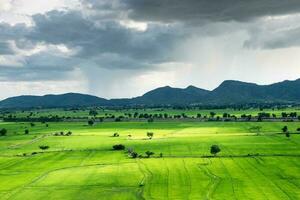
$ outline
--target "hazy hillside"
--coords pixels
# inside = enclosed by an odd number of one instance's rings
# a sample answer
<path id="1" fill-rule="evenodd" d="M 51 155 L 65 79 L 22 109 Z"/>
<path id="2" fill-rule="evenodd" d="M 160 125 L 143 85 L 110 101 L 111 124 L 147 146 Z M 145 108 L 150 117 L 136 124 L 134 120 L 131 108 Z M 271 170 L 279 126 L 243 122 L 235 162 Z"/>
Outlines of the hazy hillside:
<path id="1" fill-rule="evenodd" d="M 41 107 L 45 108 L 52 107 L 63 107 L 86 106 L 112 106 L 135 105 L 144 105 L 148 106 L 155 105 L 178 105 L 199 104 L 206 105 L 210 104 L 222 105 L 248 103 L 264 103 L 289 102 L 300 103 L 300 79 L 293 81 L 285 81 L 269 85 L 260 85 L 238 81 L 229 80 L 225 81 L 217 88 L 211 91 L 206 90 L 192 86 L 183 89 L 179 88 L 173 88 L 168 86 L 155 89 L 146 93 L 142 96 L 130 99 L 113 99 L 109 100 L 89 95 L 73 93 L 69 93 L 60 95 L 30 96 L 21 96 L 8 98 L 0 102 L 0 108 L 18 108 Z"/>

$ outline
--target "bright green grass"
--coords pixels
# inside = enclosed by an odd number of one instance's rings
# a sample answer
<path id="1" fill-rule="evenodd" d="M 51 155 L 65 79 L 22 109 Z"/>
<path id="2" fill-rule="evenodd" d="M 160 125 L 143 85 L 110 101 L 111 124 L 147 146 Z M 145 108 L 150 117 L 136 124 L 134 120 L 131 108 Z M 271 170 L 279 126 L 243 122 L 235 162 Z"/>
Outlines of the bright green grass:
<path id="1" fill-rule="evenodd" d="M 123 122 L 119 123 L 100 123 L 93 126 L 88 126 L 83 123 L 50 123 L 47 129 L 44 124 L 38 123 L 32 128 L 29 123 L 0 123 L 0 128 L 8 129 L 8 135 L 0 138 L 0 199 L 109 199 L 240 199 L 300 199 L 300 134 L 292 134 L 290 138 L 286 138 L 281 132 L 281 128 L 286 124 L 292 133 L 299 127 L 300 123 L 294 122 L 287 123 L 281 122 L 247 122 L 243 123 L 219 122 L 192 123 L 158 122 L 151 123 L 137 122 Z M 133 149 L 142 155 L 147 150 L 155 152 L 154 158 L 130 159 L 124 151 L 111 151 L 113 144 L 122 144 Z M 208 157 L 211 144 L 218 144 L 222 150 L 217 157 Z M 73 136 L 52 136 L 51 133 L 69 130 L 73 132 Z M 32 156 L 31 152 L 41 152 L 39 145 L 49 145 L 50 149 Z M 262 126 L 261 133 L 251 132 L 252 126 Z M 145 134 L 149 131 L 154 132 L 154 138 L 150 141 Z M 111 137 L 114 132 L 118 132 L 121 136 L 117 138 Z M 26 128 L 30 130 L 30 135 L 23 135 Z M 158 157 L 159 153 L 163 153 L 163 158 Z M 21 156 L 24 152 L 28 156 Z M 246 156 L 249 154 L 257 156 Z"/>

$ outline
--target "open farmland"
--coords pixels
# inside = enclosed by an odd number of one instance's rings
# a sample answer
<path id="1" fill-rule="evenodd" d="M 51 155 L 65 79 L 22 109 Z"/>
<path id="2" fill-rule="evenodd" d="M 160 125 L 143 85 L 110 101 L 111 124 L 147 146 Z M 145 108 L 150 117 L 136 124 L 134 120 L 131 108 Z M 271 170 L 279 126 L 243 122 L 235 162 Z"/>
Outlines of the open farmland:
<path id="1" fill-rule="evenodd" d="M 7 135 L 0 137 L 0 199 L 150 199 L 300 199 L 300 135 L 296 131 L 300 124 L 296 122 L 242 122 L 238 123 L 224 122 L 186 123 L 162 122 L 126 122 L 98 123 L 90 126 L 85 123 L 49 123 L 48 127 L 41 123 L 35 123 L 34 127 L 27 123 L 6 123 L 2 122 L 0 128 L 7 128 Z M 210 148 L 214 143 L 222 149 L 215 157 L 210 154 Z M 135 159 L 129 157 L 127 151 L 128 147 L 143 156 Z M 119 151 L 111 150 L 114 144 L 124 144 L 127 149 Z M 286 124 L 291 134 L 289 138 L 282 134 L 282 129 Z M 71 130 L 72 136 L 56 136 L 52 134 L 62 131 L 66 133 Z M 144 155 L 147 150 L 156 153 L 149 158 Z M 149 139 L 145 133 L 153 132 L 153 138 Z M 120 137 L 112 137 L 113 133 L 118 133 Z M 39 146 L 49 146 L 43 151 Z M 29 134 L 24 134 L 25 129 L 29 129 Z M 261 129 L 252 129 L 259 125 Z"/>

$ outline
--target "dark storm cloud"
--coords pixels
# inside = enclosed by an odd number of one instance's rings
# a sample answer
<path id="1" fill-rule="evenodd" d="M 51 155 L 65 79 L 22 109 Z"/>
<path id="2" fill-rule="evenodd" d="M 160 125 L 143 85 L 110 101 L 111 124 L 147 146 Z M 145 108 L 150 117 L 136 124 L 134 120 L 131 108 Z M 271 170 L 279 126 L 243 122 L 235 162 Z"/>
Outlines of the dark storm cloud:
<path id="1" fill-rule="evenodd" d="M 25 81 L 48 80 L 52 80 L 63 79 L 67 77 L 68 73 L 74 70 L 73 65 L 74 67 L 75 61 L 73 60 L 62 57 L 53 55 L 46 53 L 40 53 L 32 56 L 26 57 L 22 62 L 23 66 L 16 66 L 0 65 L 0 81 Z"/>
<path id="2" fill-rule="evenodd" d="M 163 27 L 163 25 L 150 25 L 147 30 L 143 32 L 120 25 L 117 21 L 109 20 L 94 20 L 93 18 L 85 17 L 81 12 L 75 11 L 70 11 L 66 12 L 60 11 L 52 11 L 47 13 L 34 15 L 32 19 L 34 23 L 34 27 L 26 27 L 20 24 L 13 26 L 6 24 L 0 24 L 0 28 L 2 32 L 0 39 L 5 40 L 14 40 L 17 47 L 26 51 L 34 48 L 36 44 L 49 45 L 64 45 L 76 53 L 68 56 L 57 56 L 55 52 L 31 55 L 24 58 L 23 67 L 8 67 L 0 65 L 2 73 L 0 75 L 8 77 L 13 80 L 18 79 L 34 80 L 39 79 L 59 79 L 64 76 L 57 76 L 59 71 L 63 74 L 74 70 L 74 65 L 85 67 L 85 65 L 90 65 L 110 69 L 133 69 L 144 70 L 154 68 L 156 64 L 163 62 L 168 62 L 173 59 L 170 53 L 176 40 L 185 35 L 174 26 Z"/>
<path id="3" fill-rule="evenodd" d="M 17 63 L 21 62 L 22 66 L 6 66 L 6 64 L 0 64 L 0 80 L 48 80 L 63 79 L 65 75 L 73 71 L 77 67 L 93 66 L 109 69 L 142 70 L 156 69 L 156 67 L 165 62 L 178 62 L 180 58 L 175 56 L 173 51 L 181 41 L 195 35 L 200 38 L 229 32 L 233 29 L 243 28 L 249 32 L 249 39 L 243 45 L 248 48 L 280 48 L 300 45 L 299 37 L 300 31 L 296 28 L 281 32 L 275 32 L 263 30 L 251 31 L 246 26 L 264 16 L 272 16 L 298 13 L 300 9 L 300 0 L 294 0 L 171 0 L 104 0 L 100 1 L 92 0 L 82 1 L 84 9 L 78 10 L 52 11 L 42 14 L 37 14 L 32 16 L 33 27 L 22 24 L 11 25 L 0 22 L 0 55 L 8 54 L 22 57 Z M 65 45 L 73 54 L 64 55 L 64 51 L 58 52 L 43 52 L 31 55 L 19 55 L 11 49 L 11 43 L 21 50 L 30 51 L 38 45 Z M 119 23 L 133 20 L 149 22 L 146 30 L 142 31 Z M 223 24 L 234 24 L 228 28 Z M 265 24 L 256 23 L 258 27 Z"/>
<path id="4" fill-rule="evenodd" d="M 181 35 L 171 27 L 162 28 L 158 26 L 152 27 L 150 26 L 148 30 L 144 32 L 142 32 L 127 28 L 114 21 L 103 21 L 97 24 L 93 22 L 93 19 L 86 18 L 79 12 L 63 12 L 53 11 L 43 15 L 36 15 L 32 17 L 36 27 L 28 37 L 29 40 L 44 42 L 52 44 L 64 44 L 72 48 L 77 48 L 80 50 L 77 56 L 85 58 L 96 56 L 100 54 L 107 53 L 117 54 L 139 60 L 141 59 L 146 60 L 149 62 L 158 62 L 169 59 L 168 52 L 172 45 Z"/>
<path id="5" fill-rule="evenodd" d="M 127 5 L 127 8 L 131 10 L 130 17 L 131 17 L 137 20 L 171 22 L 181 21 L 185 23 L 194 22 L 228 21 L 234 20 L 237 21 L 248 21 L 260 17 L 265 16 L 282 15 L 296 13 L 300 11 L 300 0 L 150 0 L 125 0 L 121 2 Z"/>

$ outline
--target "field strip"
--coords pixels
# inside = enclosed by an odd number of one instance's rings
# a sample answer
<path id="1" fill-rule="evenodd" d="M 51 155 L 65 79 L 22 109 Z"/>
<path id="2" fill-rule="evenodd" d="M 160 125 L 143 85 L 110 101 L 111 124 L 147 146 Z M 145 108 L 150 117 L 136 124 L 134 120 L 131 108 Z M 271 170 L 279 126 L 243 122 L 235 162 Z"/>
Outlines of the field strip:
<path id="1" fill-rule="evenodd" d="M 206 194 L 206 199 L 208 200 L 212 199 L 214 193 L 218 185 L 221 181 L 221 177 L 218 176 L 212 173 L 206 166 L 202 166 L 201 164 L 196 165 L 198 166 L 200 170 L 204 172 L 204 174 L 210 178 L 211 180 L 209 184 L 208 185 L 208 190 Z M 211 162 L 209 159 L 208 160 Z"/>
<path id="2" fill-rule="evenodd" d="M 241 162 L 238 162 L 234 161 L 234 162 L 241 170 L 241 171 L 245 172 L 243 174 L 247 176 L 245 177 L 249 178 L 247 179 L 252 181 L 250 182 L 252 182 L 256 185 L 258 185 L 258 181 L 254 178 L 252 177 L 254 176 L 249 175 L 249 172 L 243 168 L 241 164 L 239 163 Z M 268 198 L 264 191 L 259 187 L 257 187 L 257 188 L 263 195 L 265 199 L 269 199 Z"/>
<path id="3" fill-rule="evenodd" d="M 231 182 L 232 194 L 233 192 L 234 199 L 237 199 L 235 190 L 234 186 L 234 182 L 232 177 L 229 171 L 226 166 L 222 160 L 223 159 L 219 159 L 221 164 L 226 172 L 230 178 Z"/>
<path id="4" fill-rule="evenodd" d="M 136 161 L 137 164 L 140 171 L 143 175 L 143 177 L 141 181 L 140 182 L 140 187 L 138 191 L 138 195 L 137 193 L 138 198 L 143 199 L 145 198 L 143 196 L 144 192 L 144 188 L 146 180 L 148 176 L 144 169 L 142 169 L 142 167 L 140 163 L 141 162 Z"/>
<path id="5" fill-rule="evenodd" d="M 144 169 L 140 168 L 141 169 L 144 171 L 142 173 L 146 175 L 144 180 L 146 180 L 148 182 L 149 186 L 148 188 L 149 192 L 147 192 L 148 196 L 148 199 L 153 199 L 155 198 L 151 197 L 151 182 L 153 178 L 153 174 L 152 173 L 147 166 L 147 165 L 140 160 L 139 159 L 138 165 L 139 163 L 142 167 L 143 166 Z M 144 193 L 144 189 L 143 187 L 143 191 Z M 145 186 L 146 185 L 142 186 L 145 187 Z"/>
<path id="6" fill-rule="evenodd" d="M 261 154 L 257 155 L 253 154 L 254 155 L 230 155 L 212 156 L 205 156 L 200 155 L 198 156 L 194 155 L 190 156 L 188 155 L 181 155 L 175 156 L 177 155 L 171 156 L 173 155 L 164 156 L 164 158 L 208 158 L 212 159 L 216 158 L 245 158 L 262 157 L 300 157 L 300 154 Z M 154 159 L 162 159 L 159 157 L 151 157 Z"/>
<path id="7" fill-rule="evenodd" d="M 44 134 L 46 135 L 43 135 L 39 137 L 34 138 L 34 139 L 24 143 L 15 144 L 8 147 L 6 148 L 11 149 L 16 149 L 22 147 L 26 145 L 29 145 L 39 141 L 50 136 L 51 135 L 46 134 L 48 135 Z"/>
<path id="8" fill-rule="evenodd" d="M 20 187 L 13 190 L 7 194 L 9 196 L 5 198 L 8 199 L 6 200 L 10 199 L 19 192 L 25 188 L 29 187 L 33 187 L 30 185 L 34 184 L 51 173 L 56 172 L 61 170 L 65 170 L 69 169 L 78 168 L 89 167 L 100 166 L 104 167 L 105 166 L 115 165 L 119 163 L 111 163 L 107 164 L 99 163 L 95 163 L 97 164 L 82 165 L 76 166 L 72 166 L 60 168 L 55 169 L 48 171 L 33 179 L 31 182 L 24 185 Z"/>
<path id="9" fill-rule="evenodd" d="M 284 190 L 275 182 L 268 178 L 263 171 L 261 171 L 260 167 L 257 167 L 252 164 L 254 163 L 251 163 L 247 158 L 246 160 L 249 164 L 254 169 L 262 175 L 262 178 L 263 176 L 265 180 L 266 180 L 271 184 L 272 184 L 278 188 L 282 193 L 286 195 L 287 198 L 288 196 L 288 199 L 294 199 L 292 198 L 291 198 L 289 194 Z"/>
<path id="10" fill-rule="evenodd" d="M 186 168 L 186 163 L 184 159 L 185 158 L 182 159 L 184 171 L 186 172 L 186 176 L 188 183 L 187 185 L 189 186 L 189 192 L 187 194 L 187 199 L 189 199 L 189 197 L 192 191 L 191 180 L 190 174 L 189 174 L 187 166 Z"/>

